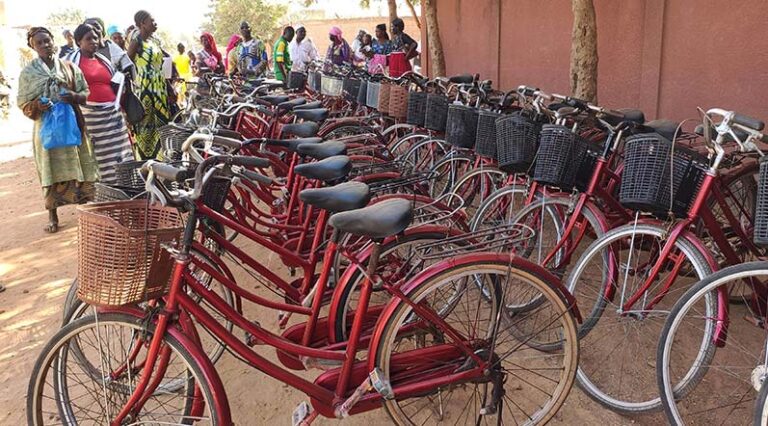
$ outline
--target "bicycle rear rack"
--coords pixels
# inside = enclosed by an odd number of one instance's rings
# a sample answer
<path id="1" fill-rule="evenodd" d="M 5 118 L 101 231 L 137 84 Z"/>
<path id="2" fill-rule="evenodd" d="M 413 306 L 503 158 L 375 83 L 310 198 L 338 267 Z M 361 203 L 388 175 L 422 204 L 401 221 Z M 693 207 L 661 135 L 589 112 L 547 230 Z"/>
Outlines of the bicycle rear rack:
<path id="1" fill-rule="evenodd" d="M 511 224 L 463 234 L 420 245 L 415 248 L 422 260 L 433 260 L 447 258 L 477 252 L 508 252 L 515 251 L 524 243 L 534 238 L 535 234 L 534 230 L 526 225 L 518 224 Z"/>

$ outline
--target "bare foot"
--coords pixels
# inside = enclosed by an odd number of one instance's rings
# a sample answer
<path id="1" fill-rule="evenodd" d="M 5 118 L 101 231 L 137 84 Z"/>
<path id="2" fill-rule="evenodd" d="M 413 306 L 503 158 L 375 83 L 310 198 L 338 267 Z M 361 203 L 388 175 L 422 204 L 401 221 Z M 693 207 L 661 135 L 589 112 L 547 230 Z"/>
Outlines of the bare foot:
<path id="1" fill-rule="evenodd" d="M 58 223 L 54 222 L 50 222 L 44 227 L 44 231 L 47 233 L 56 233 L 58 230 Z"/>

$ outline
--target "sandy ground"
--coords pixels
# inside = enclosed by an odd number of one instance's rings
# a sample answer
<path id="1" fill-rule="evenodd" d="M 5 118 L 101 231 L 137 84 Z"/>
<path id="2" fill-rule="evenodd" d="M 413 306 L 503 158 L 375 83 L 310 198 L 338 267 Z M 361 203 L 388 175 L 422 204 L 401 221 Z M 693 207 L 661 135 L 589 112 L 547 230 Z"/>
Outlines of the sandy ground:
<path id="1" fill-rule="evenodd" d="M 32 159 L 28 158 L 8 160 L 29 153 L 29 144 L 8 147 L 0 145 L 0 246 L 0 282 L 7 290 L 0 294 L 0 392 L 0 425 L 17 425 L 25 423 L 25 396 L 29 375 L 36 357 L 43 344 L 59 327 L 63 299 L 76 271 L 76 209 L 70 206 L 60 210 L 61 232 L 50 236 L 41 231 L 46 219 Z M 235 421 L 242 425 L 289 424 L 292 411 L 306 397 L 299 392 L 243 365 L 227 353 L 217 366 L 227 389 Z M 631 419 L 616 415 L 594 403 L 575 387 L 567 402 L 553 423 L 558 424 L 591 424 L 614 425 L 638 423 L 651 424 L 666 423 L 658 416 Z M 348 419 L 342 423 L 371 425 L 390 424 L 382 410 Z M 275 313 L 252 312 L 262 325 L 270 327 L 277 323 Z M 274 359 L 274 351 L 263 349 L 268 358 Z M 315 424 L 331 424 L 333 420 L 321 419 Z M 312 370 L 307 377 L 312 377 L 318 373 Z M 272 264 L 278 263 L 278 259 L 273 257 Z"/>

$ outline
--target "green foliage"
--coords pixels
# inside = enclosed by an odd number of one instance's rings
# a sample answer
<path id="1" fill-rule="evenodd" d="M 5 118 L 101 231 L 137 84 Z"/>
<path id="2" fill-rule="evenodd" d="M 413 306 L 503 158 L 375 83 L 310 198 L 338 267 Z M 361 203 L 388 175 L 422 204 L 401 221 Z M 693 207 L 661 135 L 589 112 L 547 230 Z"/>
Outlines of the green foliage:
<path id="1" fill-rule="evenodd" d="M 73 30 L 87 18 L 84 11 L 78 8 L 68 8 L 50 13 L 46 19 L 46 23 L 49 28 L 63 29 L 66 28 L 75 31 Z"/>
<path id="2" fill-rule="evenodd" d="M 207 20 L 203 26 L 203 29 L 212 33 L 218 44 L 224 46 L 231 35 L 239 32 L 239 26 L 242 21 L 248 21 L 251 27 L 253 36 L 258 38 L 265 42 L 271 42 L 278 29 L 278 24 L 287 11 L 287 6 L 283 4 L 273 4 L 264 0 L 211 0 L 210 10 L 206 15 Z"/>

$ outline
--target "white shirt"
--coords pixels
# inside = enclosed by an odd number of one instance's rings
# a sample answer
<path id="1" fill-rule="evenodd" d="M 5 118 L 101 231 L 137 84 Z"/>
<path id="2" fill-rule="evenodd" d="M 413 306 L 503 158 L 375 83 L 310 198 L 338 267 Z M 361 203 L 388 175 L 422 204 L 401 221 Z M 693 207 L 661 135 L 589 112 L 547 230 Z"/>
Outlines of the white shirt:
<path id="1" fill-rule="evenodd" d="M 307 66 L 308 63 L 318 58 L 317 50 L 311 40 L 305 37 L 299 44 L 295 39 L 289 43 L 289 51 L 292 63 L 291 71 L 296 72 L 306 72 Z"/>

